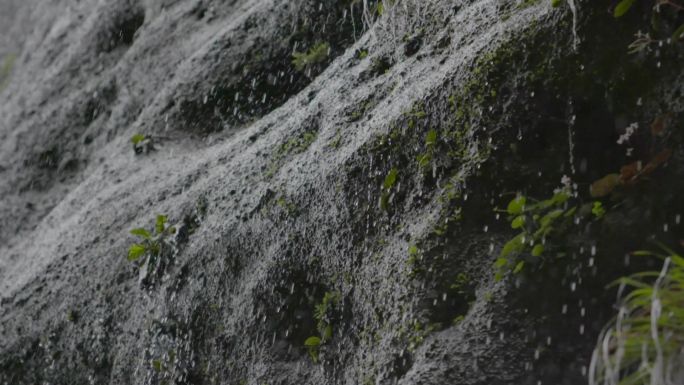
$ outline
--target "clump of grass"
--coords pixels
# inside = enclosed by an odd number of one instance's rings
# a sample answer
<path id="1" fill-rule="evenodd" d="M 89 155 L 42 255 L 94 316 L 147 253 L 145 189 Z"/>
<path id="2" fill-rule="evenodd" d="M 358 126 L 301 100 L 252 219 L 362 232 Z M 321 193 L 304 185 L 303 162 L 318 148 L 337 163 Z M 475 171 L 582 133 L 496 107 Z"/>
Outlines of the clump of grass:
<path id="1" fill-rule="evenodd" d="M 329 45 L 327 42 L 323 42 L 314 46 L 314 47 L 310 49 L 308 53 L 304 52 L 294 52 L 293 57 L 292 63 L 295 67 L 297 71 L 302 71 L 308 66 L 312 64 L 316 64 L 320 63 L 324 61 L 328 58 L 329 49 Z"/>
<path id="2" fill-rule="evenodd" d="M 661 271 L 644 272 L 620 279 L 613 284 L 618 285 L 620 294 L 629 286 L 634 289 L 621 300 L 619 313 L 603 330 L 593 354 L 589 374 L 589 385 L 603 384 L 608 385 L 667 385 L 684 383 L 684 259 L 666 247 L 661 245 L 669 255 L 660 255 L 643 251 L 633 255 L 654 255 L 665 259 Z"/>

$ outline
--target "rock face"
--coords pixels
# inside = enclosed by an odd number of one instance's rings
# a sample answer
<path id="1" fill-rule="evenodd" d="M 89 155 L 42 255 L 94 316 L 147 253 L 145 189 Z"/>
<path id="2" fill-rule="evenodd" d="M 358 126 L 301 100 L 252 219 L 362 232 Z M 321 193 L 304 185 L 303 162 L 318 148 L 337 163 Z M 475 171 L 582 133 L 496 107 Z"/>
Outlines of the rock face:
<path id="1" fill-rule="evenodd" d="M 654 16 L 650 1 L 637 2 L 622 18 L 613 17 L 614 2 L 562 0 L 555 8 L 549 2 L 400 0 L 382 3 L 348 1 L 0 0 L 0 384 L 584 384 L 592 350 L 602 326 L 614 315 L 615 290 L 604 287 L 619 276 L 657 266 L 655 261 L 630 259 L 626 252 L 649 247 L 651 238 L 673 245 L 681 235 L 682 190 L 681 45 L 669 37 L 683 20 L 667 6 Z M 544 236 L 531 236 L 541 216 L 513 230 L 508 219 L 524 195 L 528 206 L 551 198 L 567 185 L 549 204 L 561 211 L 546 222 Z M 158 255 L 128 261 L 129 248 L 143 239 L 129 232 L 136 228 L 154 229 L 158 215 L 167 216 L 165 243 Z M 653 41 L 635 55 L 627 53 L 637 31 L 648 31 Z M 631 174 L 623 167 L 637 161 L 650 166 Z M 136 152 L 130 138 L 139 134 L 148 139 Z M 521 228 L 530 236 L 515 244 Z M 619 140 L 630 126 L 636 130 L 625 140 Z M 507 244 L 515 249 L 503 256 Z"/>

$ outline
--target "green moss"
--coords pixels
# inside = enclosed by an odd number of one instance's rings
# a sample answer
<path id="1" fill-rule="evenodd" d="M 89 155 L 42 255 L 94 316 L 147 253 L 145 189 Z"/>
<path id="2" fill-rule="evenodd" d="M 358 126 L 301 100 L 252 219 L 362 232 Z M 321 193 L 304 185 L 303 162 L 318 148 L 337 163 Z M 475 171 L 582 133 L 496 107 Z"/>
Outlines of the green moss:
<path id="1" fill-rule="evenodd" d="M 320 63 L 324 61 L 328 58 L 329 48 L 329 44 L 325 42 L 316 45 L 307 52 L 294 52 L 293 57 L 292 63 L 295 67 L 297 71 L 302 71 L 308 66 L 312 64 L 316 64 Z"/>
<path id="2" fill-rule="evenodd" d="M 11 73 L 14 63 L 16 59 L 16 54 L 10 53 L 5 56 L 3 63 L 0 67 L 0 91 L 7 87 L 9 83 Z"/>

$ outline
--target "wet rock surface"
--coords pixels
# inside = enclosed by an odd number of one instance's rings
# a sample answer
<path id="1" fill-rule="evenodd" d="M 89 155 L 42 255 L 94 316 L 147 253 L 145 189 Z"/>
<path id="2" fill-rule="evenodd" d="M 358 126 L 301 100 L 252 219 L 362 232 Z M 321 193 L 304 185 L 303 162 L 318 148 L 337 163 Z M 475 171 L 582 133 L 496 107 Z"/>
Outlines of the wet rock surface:
<path id="1" fill-rule="evenodd" d="M 680 240 L 682 200 L 681 46 L 672 41 L 630 56 L 627 48 L 638 31 L 649 27 L 650 3 L 637 4 L 623 19 L 613 18 L 611 2 L 511 2 L 487 0 L 455 3 L 402 1 L 384 4 L 328 1 L 26 1 L 0 0 L 0 269 L 0 384 L 583 384 L 600 328 L 614 315 L 615 290 L 604 287 L 622 275 L 658 266 L 657 260 L 628 258 L 627 252 L 648 247 L 653 239 L 674 245 Z M 496 280 L 496 262 L 504 245 L 520 232 L 512 229 L 505 208 L 518 193 L 539 201 L 552 197 L 566 175 L 578 210 L 547 239 L 543 256 L 520 256 L 525 268 Z M 175 231 L 153 265 L 127 260 L 129 248 L 141 241 L 129 231 L 136 228 L 154 229 L 157 215 L 165 215 Z M 633 162 L 655 160 L 666 148 L 671 154 L 644 177 L 601 198 L 591 197 L 589 185 Z M 663 12 L 658 38 L 671 34 L 681 20 L 678 14 Z M 639 127 L 626 144 L 616 142 L 635 121 Z M 600 221 L 590 211 L 597 200 L 607 209 Z M 136 152 L 130 138 L 145 136 L 145 149 Z M 657 116 L 667 116 L 663 127 L 651 127 Z"/>

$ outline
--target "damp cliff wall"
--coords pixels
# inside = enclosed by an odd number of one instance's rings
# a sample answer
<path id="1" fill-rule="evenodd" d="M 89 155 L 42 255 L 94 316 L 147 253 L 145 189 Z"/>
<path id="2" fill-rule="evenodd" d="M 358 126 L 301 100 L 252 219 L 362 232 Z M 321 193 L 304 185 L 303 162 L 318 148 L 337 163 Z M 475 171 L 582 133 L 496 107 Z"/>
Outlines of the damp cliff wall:
<path id="1" fill-rule="evenodd" d="M 591 354 L 602 326 L 614 315 L 615 291 L 604 288 L 617 277 L 655 265 L 626 259 L 627 251 L 648 247 L 650 240 L 677 242 L 682 202 L 681 45 L 665 40 L 681 22 L 681 16 L 666 8 L 652 24 L 652 3 L 639 1 L 623 18 L 613 18 L 614 2 L 563 0 L 554 8 L 549 1 L 398 1 L 385 3 L 334 1 L 53 0 L 49 1 L 0 0 L 0 384 L 584 384 Z M 524 241 L 499 270 L 492 267 L 518 233 L 507 220 L 510 202 L 518 195 L 541 202 L 563 187 L 577 211 L 561 204 L 564 221 L 545 234 L 541 256 Z M 634 161 L 656 158 L 665 148 L 671 153 L 646 177 L 598 197 L 588 187 Z M 142 227 L 152 232 L 160 214 L 175 228 L 157 256 L 128 260 L 129 248 L 143 240 L 129 231 Z M 636 54 L 627 53 L 639 30 L 661 40 Z M 638 127 L 627 143 L 616 142 L 634 122 Z M 150 139 L 136 149 L 130 140 L 138 134 Z M 599 201 L 607 212 L 600 218 L 591 210 Z M 658 116 L 667 116 L 660 130 L 650 127 Z M 305 346 L 310 336 L 322 340 L 319 346 Z"/>

